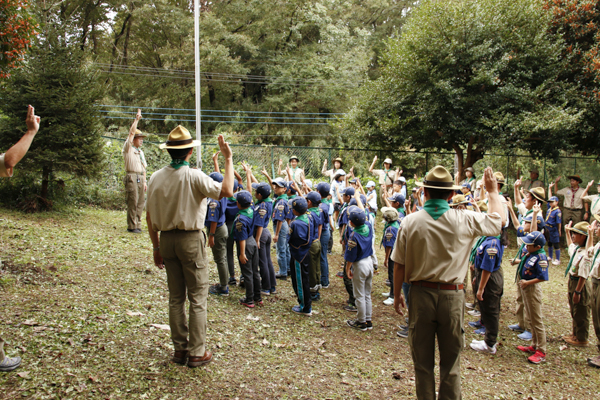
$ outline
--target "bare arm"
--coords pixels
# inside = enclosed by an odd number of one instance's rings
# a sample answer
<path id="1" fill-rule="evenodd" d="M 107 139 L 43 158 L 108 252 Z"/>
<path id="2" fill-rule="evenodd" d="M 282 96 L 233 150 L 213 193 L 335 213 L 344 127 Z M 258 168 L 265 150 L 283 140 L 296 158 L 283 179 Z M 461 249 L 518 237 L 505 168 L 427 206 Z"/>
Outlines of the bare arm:
<path id="1" fill-rule="evenodd" d="M 501 220 L 501 226 L 505 226 L 506 222 L 506 216 L 503 209 L 502 204 L 500 200 L 500 196 L 498 192 L 497 181 L 496 177 L 493 175 L 493 171 L 491 167 L 487 167 L 484 172 L 484 184 L 489 194 L 488 210 L 489 214 L 496 213 L 500 214 Z"/>
<path id="2" fill-rule="evenodd" d="M 565 226 L 566 236 L 567 246 L 569 247 L 573 242 L 572 243 L 572 238 L 570 233 L 568 230 L 572 225 L 572 221 L 570 221 L 568 225 Z"/>
<path id="3" fill-rule="evenodd" d="M 240 174 L 234 169 L 233 172 L 235 176 L 235 178 L 238 182 L 239 184 L 243 184 L 243 180 Z"/>
<path id="4" fill-rule="evenodd" d="M 225 165 L 224 178 L 222 183 L 222 187 L 219 199 L 233 196 L 234 168 L 233 169 L 232 153 L 231 149 L 228 144 L 224 139 L 223 135 L 218 135 L 218 141 L 221 153 L 225 160 Z"/>
<path id="5" fill-rule="evenodd" d="M 365 208 L 360 198 L 360 193 L 357 191 L 356 190 L 354 196 L 357 203 L 357 205 L 360 209 L 364 211 L 365 209 Z"/>
<path id="6" fill-rule="evenodd" d="M 476 296 L 479 301 L 483 301 L 483 295 L 485 287 L 486 286 L 488 281 L 491 274 L 491 272 L 486 270 L 482 270 L 481 272 L 482 272 L 481 278 L 478 290 Z"/>
<path id="7" fill-rule="evenodd" d="M 153 228 L 150 214 L 147 210 L 146 215 L 146 219 L 148 228 L 148 232 L 153 246 L 153 256 L 155 265 L 160 269 L 164 269 L 164 262 L 159 249 L 159 239 L 158 232 L 154 231 Z"/>
<path id="8" fill-rule="evenodd" d="M 327 164 L 327 160 L 326 158 L 323 164 L 322 171 L 323 176 L 324 175 L 327 176 L 327 169 L 326 171 Z"/>
<path id="9" fill-rule="evenodd" d="M 582 198 L 588 195 L 588 191 L 591 186 L 593 185 L 594 181 L 593 179 L 592 181 L 588 182 L 588 183 L 584 191 L 583 193 L 582 191 L 581 198 Z"/>
<path id="10" fill-rule="evenodd" d="M 270 185 L 272 186 L 272 180 L 265 167 L 264 166 L 261 172 L 267 179 Z"/>
<path id="11" fill-rule="evenodd" d="M 520 225 L 517 217 L 513 209 L 512 202 L 510 198 L 507 206 L 510 216 L 513 226 L 516 229 L 518 229 Z"/>
<path id="12" fill-rule="evenodd" d="M 214 172 L 220 172 L 220 169 L 218 163 L 218 156 L 220 153 L 220 151 L 218 151 L 213 155 L 212 159 L 213 159 Z"/>
<path id="13" fill-rule="evenodd" d="M 521 184 L 521 180 L 519 179 L 514 182 L 514 192 L 515 204 L 517 204 L 517 205 L 522 203 L 522 199 L 521 194 L 519 189 Z"/>
<path id="14" fill-rule="evenodd" d="M 377 156 L 375 156 L 372 163 L 369 168 L 369 172 L 372 173 L 375 166 L 375 164 L 377 160 Z"/>
<path id="15" fill-rule="evenodd" d="M 27 152 L 35 136 L 39 129 L 40 117 L 34 114 L 34 108 L 30 105 L 29 105 L 26 119 L 27 131 L 23 137 L 5 153 L 4 158 L 5 170 L 6 168 L 8 175 L 12 177 L 13 169 L 16 165 L 24 156 Z"/>
<path id="16" fill-rule="evenodd" d="M 405 278 L 405 265 L 396 263 L 394 263 L 394 276 L 393 274 L 394 282 L 394 287 L 399 289 L 394 291 L 394 308 L 397 313 L 401 315 L 405 315 L 401 308 L 405 308 L 405 304 L 404 299 L 401 288 Z"/>
<path id="17" fill-rule="evenodd" d="M 138 109 L 138 111 L 134 120 L 134 121 L 131 126 L 129 131 L 127 140 L 130 142 L 133 142 L 133 140 L 137 127 L 139 121 L 142 117 L 141 113 L 141 109 Z"/>

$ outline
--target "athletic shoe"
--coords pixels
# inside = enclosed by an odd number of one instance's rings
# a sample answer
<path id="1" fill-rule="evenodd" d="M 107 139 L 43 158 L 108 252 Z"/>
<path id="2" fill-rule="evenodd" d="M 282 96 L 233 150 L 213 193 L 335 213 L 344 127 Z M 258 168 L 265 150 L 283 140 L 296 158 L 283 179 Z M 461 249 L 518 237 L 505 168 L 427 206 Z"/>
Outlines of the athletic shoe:
<path id="1" fill-rule="evenodd" d="M 532 334 L 528 331 L 524 331 L 524 332 L 518 335 L 518 338 L 522 340 L 528 341 L 532 340 Z"/>
<path id="2" fill-rule="evenodd" d="M 353 305 L 349 304 L 347 304 L 343 309 L 350 312 L 357 312 L 357 308 Z"/>
<path id="3" fill-rule="evenodd" d="M 314 293 L 314 292 L 318 292 L 318 291 L 321 287 L 321 285 L 320 284 L 316 284 L 315 286 L 310 288 L 310 291 Z"/>
<path id="4" fill-rule="evenodd" d="M 521 328 L 519 324 L 515 324 L 511 325 L 507 325 L 509 326 L 507 327 L 513 331 L 521 333 L 525 331 L 523 328 Z"/>
<path id="5" fill-rule="evenodd" d="M 229 291 L 228 287 L 223 288 L 220 284 L 216 284 L 209 287 L 209 293 L 216 295 L 225 296 L 223 297 L 229 296 Z"/>
<path id="6" fill-rule="evenodd" d="M 471 348 L 476 351 L 481 352 L 492 354 L 496 354 L 497 349 L 495 343 L 493 347 L 489 347 L 485 342 L 486 341 L 475 341 L 470 344 Z"/>
<path id="7" fill-rule="evenodd" d="M 372 321 L 366 321 L 366 325 L 368 330 L 372 330 L 373 328 Z"/>
<path id="8" fill-rule="evenodd" d="M 408 326 L 407 324 L 405 325 L 398 325 L 398 328 L 401 330 L 408 330 Z"/>
<path id="9" fill-rule="evenodd" d="M 541 352 L 542 351 L 538 350 L 534 354 L 529 357 L 528 356 L 528 361 L 535 364 L 539 364 L 542 362 L 546 361 L 545 356 L 546 358 L 546 354 Z"/>
<path id="10" fill-rule="evenodd" d="M 344 275 L 343 271 L 339 271 L 341 272 L 336 273 L 336 276 L 340 278 L 343 278 L 344 276 Z"/>
<path id="11" fill-rule="evenodd" d="M 576 337 L 574 338 L 564 338 L 564 341 L 569 344 L 573 346 L 580 347 L 584 347 L 588 346 L 589 342 L 587 341 L 579 341 Z"/>
<path id="12" fill-rule="evenodd" d="M 323 289 L 327 289 L 331 286 L 328 284 L 326 285 L 321 285 L 321 288 Z"/>
<path id="13" fill-rule="evenodd" d="M 319 301 L 320 299 L 320 293 L 318 292 L 313 292 L 315 293 L 311 293 L 311 300 L 314 301 Z"/>
<path id="14" fill-rule="evenodd" d="M 390 297 L 390 292 L 386 292 L 381 294 L 383 295 L 381 296 L 386 297 Z"/>
<path id="15" fill-rule="evenodd" d="M 408 336 L 408 329 L 404 330 L 397 331 L 397 336 L 404 338 L 407 338 Z"/>
<path id="16" fill-rule="evenodd" d="M 592 358 L 588 358 L 587 361 L 588 365 L 596 368 L 600 368 L 600 356 L 599 356 Z"/>
<path id="17" fill-rule="evenodd" d="M 17 368 L 21 365 L 21 359 L 20 357 L 16 357 L 12 358 L 5 356 L 4 361 L 3 359 L 0 363 L 0 371 L 3 372 L 8 372 L 13 370 Z"/>
<path id="18" fill-rule="evenodd" d="M 394 298 L 389 297 L 389 298 L 383 301 L 383 304 L 386 305 L 393 305 L 394 303 Z"/>
<path id="19" fill-rule="evenodd" d="M 385 284 L 386 286 L 391 287 L 391 283 L 388 278 L 387 280 L 386 278 Z"/>
<path id="20" fill-rule="evenodd" d="M 470 309 L 475 309 L 475 303 L 466 303 L 466 307 Z"/>
<path id="21" fill-rule="evenodd" d="M 366 331 L 368 328 L 366 323 L 362 323 L 357 320 L 347 320 L 346 322 L 348 326 L 362 331 Z"/>
<path id="22" fill-rule="evenodd" d="M 480 317 L 481 315 L 480 311 L 473 309 L 467 312 L 468 314 L 474 317 Z"/>
<path id="23" fill-rule="evenodd" d="M 260 291 L 261 295 L 264 295 L 269 296 L 271 294 L 270 290 L 262 290 Z"/>
<path id="24" fill-rule="evenodd" d="M 235 277 L 230 277 L 228 284 L 230 286 L 235 286 L 237 285 L 237 281 L 236 281 Z"/>
<path id="25" fill-rule="evenodd" d="M 481 320 L 477 320 L 479 321 L 472 321 L 467 324 L 473 328 L 478 329 L 479 329 L 483 327 L 483 323 L 482 325 Z"/>
<path id="26" fill-rule="evenodd" d="M 287 275 L 285 274 L 276 274 L 276 279 L 285 280 L 287 280 Z"/>
<path id="27" fill-rule="evenodd" d="M 553 260 L 552 262 L 552 266 L 553 265 L 557 266 L 560 265 L 560 260 Z"/>
<path id="28" fill-rule="evenodd" d="M 482 327 L 474 331 L 475 334 L 484 335 L 485 335 L 486 331 L 486 328 L 484 327 Z"/>
<path id="29" fill-rule="evenodd" d="M 307 312 L 304 312 L 300 306 L 298 305 L 292 307 L 292 311 L 297 314 L 303 315 L 308 317 L 312 316 L 312 309 Z"/>
<path id="30" fill-rule="evenodd" d="M 245 297 L 241 298 L 239 299 L 241 300 L 239 300 L 241 304 L 249 308 L 254 308 L 255 306 L 254 301 L 252 300 L 250 300 Z"/>
<path id="31" fill-rule="evenodd" d="M 270 294 L 273 295 L 277 293 L 276 287 L 272 287 L 270 290 Z"/>
<path id="32" fill-rule="evenodd" d="M 536 349 L 532 346 L 525 346 L 519 345 L 518 347 L 517 345 L 517 349 L 523 352 L 530 353 L 530 354 L 534 354 L 536 351 Z"/>
<path id="33" fill-rule="evenodd" d="M 256 299 L 258 300 L 254 300 L 254 302 L 256 305 L 263 306 L 264 304 L 262 299 Z"/>

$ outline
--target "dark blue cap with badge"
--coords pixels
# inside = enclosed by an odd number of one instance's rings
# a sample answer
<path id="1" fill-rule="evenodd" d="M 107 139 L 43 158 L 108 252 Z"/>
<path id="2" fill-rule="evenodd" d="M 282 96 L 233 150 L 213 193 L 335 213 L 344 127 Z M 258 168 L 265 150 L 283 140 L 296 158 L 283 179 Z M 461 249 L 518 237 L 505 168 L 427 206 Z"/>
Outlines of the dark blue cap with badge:
<path id="1" fill-rule="evenodd" d="M 402 205 L 403 205 L 405 201 L 405 196 L 400 193 L 395 193 L 392 197 L 388 198 L 388 200 L 393 202 L 397 202 Z"/>
<path id="2" fill-rule="evenodd" d="M 269 184 L 267 183 L 258 183 L 256 187 L 256 193 L 261 195 L 263 199 L 265 199 L 269 197 L 271 193 L 271 188 Z"/>
<path id="3" fill-rule="evenodd" d="M 351 206 L 348 210 L 348 218 L 354 225 L 359 226 L 364 225 L 364 224 L 366 220 L 366 215 L 364 211 L 357 206 Z"/>
<path id="4" fill-rule="evenodd" d="M 533 245 L 542 247 L 546 244 L 546 240 L 543 233 L 537 231 L 528 234 L 524 237 L 522 238 L 523 242 L 524 243 L 528 245 Z"/>
<path id="5" fill-rule="evenodd" d="M 297 193 L 295 189 L 294 190 L 293 182 L 291 181 L 289 182 L 287 182 L 287 187 L 290 193 L 290 195 L 295 195 Z"/>
<path id="6" fill-rule="evenodd" d="M 283 178 L 277 177 L 279 178 L 277 178 L 273 180 L 272 181 L 273 184 L 278 186 L 281 187 L 287 187 L 287 184 Z"/>
<path id="7" fill-rule="evenodd" d="M 291 201 L 291 205 L 293 209 L 294 210 L 300 214 L 303 214 L 307 211 L 308 207 L 307 201 L 303 197 L 299 197 L 292 200 Z"/>
<path id="8" fill-rule="evenodd" d="M 355 189 L 351 187 L 347 187 L 346 189 L 345 187 L 343 194 L 349 196 L 354 196 L 355 192 Z"/>
<path id="9" fill-rule="evenodd" d="M 259 183 L 255 183 L 257 182 L 251 184 L 252 189 L 256 190 L 257 186 L 258 188 Z"/>
<path id="10" fill-rule="evenodd" d="M 317 206 L 322 201 L 321 196 L 318 192 L 312 191 L 306 195 L 306 199 L 311 201 L 311 202 L 313 206 Z"/>
<path id="11" fill-rule="evenodd" d="M 237 202 L 243 207 L 248 207 L 252 202 L 252 195 L 247 191 L 244 190 L 239 192 L 235 195 Z"/>
<path id="12" fill-rule="evenodd" d="M 323 182 L 321 182 L 317 184 L 316 188 L 317 190 L 320 194 L 322 198 L 326 197 L 329 195 L 331 188 L 329 183 Z"/>
<path id="13" fill-rule="evenodd" d="M 471 184 L 467 182 L 466 182 L 462 184 L 462 187 L 467 187 L 470 191 L 471 189 Z"/>
<path id="14" fill-rule="evenodd" d="M 365 195 L 361 194 L 360 197 L 360 199 L 363 205 L 366 205 L 367 203 L 367 199 Z"/>
<path id="15" fill-rule="evenodd" d="M 218 172 L 213 172 L 209 174 L 209 177 L 215 181 L 221 183 L 223 182 L 223 178 L 224 179 L 222 174 Z"/>
<path id="16" fill-rule="evenodd" d="M 548 201 L 551 202 L 556 202 L 554 201 L 558 202 L 559 200 L 559 198 L 557 196 L 553 196 L 549 198 Z"/>

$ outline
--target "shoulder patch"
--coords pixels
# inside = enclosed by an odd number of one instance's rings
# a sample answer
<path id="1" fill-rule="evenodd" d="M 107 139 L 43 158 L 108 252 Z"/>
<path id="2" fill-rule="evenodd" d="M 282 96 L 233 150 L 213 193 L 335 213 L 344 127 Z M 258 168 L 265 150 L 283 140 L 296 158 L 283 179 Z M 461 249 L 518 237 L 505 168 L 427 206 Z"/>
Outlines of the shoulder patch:
<path id="1" fill-rule="evenodd" d="M 281 204 L 277 206 L 277 210 L 282 211 L 284 211 L 285 207 L 285 205 Z"/>
<path id="2" fill-rule="evenodd" d="M 349 249 L 352 249 L 357 246 L 357 243 L 353 240 L 349 240 L 347 244 Z"/>
<path id="3" fill-rule="evenodd" d="M 542 269 L 543 269 L 547 268 L 548 264 L 548 262 L 543 260 L 540 260 L 538 264 Z"/>
<path id="4" fill-rule="evenodd" d="M 217 202 L 211 201 L 209 204 L 209 208 L 213 209 L 217 207 L 218 206 Z"/>
<path id="5" fill-rule="evenodd" d="M 267 214 L 267 210 L 264 208 L 260 208 L 258 212 L 261 217 L 265 216 Z"/>
<path id="6" fill-rule="evenodd" d="M 486 251 L 488 255 L 493 256 L 497 255 L 498 254 L 498 250 L 495 248 L 487 248 Z"/>
<path id="7" fill-rule="evenodd" d="M 241 231 L 243 227 L 243 223 L 240 221 L 238 221 L 235 226 L 237 231 L 238 231 L 242 232 Z"/>

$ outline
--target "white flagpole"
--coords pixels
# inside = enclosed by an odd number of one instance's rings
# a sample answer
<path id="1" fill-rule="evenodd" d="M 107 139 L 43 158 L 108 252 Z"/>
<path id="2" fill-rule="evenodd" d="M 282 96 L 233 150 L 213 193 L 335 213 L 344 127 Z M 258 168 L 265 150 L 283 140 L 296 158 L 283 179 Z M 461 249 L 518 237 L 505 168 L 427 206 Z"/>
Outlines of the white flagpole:
<path id="1" fill-rule="evenodd" d="M 196 120 L 196 136 L 200 144 L 197 149 L 197 167 L 202 169 L 202 157 L 201 134 L 201 86 L 200 63 L 199 40 L 199 36 L 200 0 L 194 0 L 194 32 L 195 54 L 195 98 Z"/>

